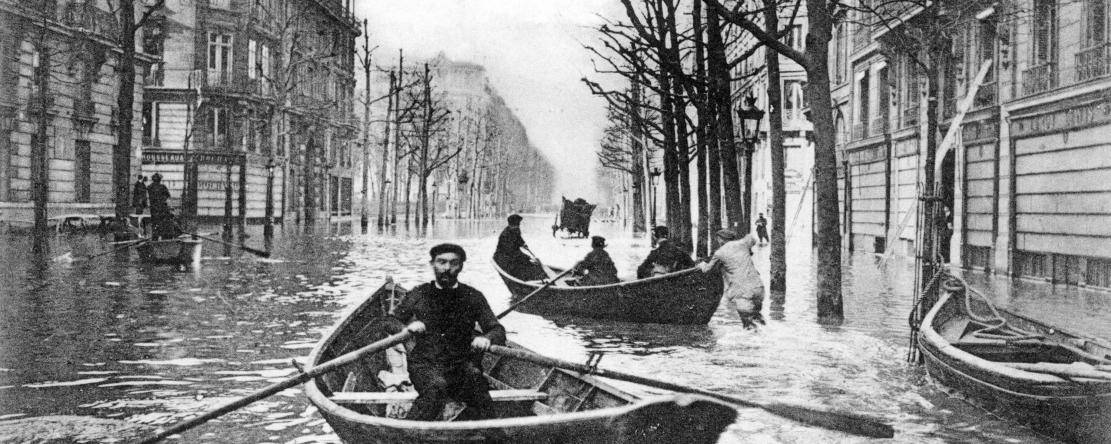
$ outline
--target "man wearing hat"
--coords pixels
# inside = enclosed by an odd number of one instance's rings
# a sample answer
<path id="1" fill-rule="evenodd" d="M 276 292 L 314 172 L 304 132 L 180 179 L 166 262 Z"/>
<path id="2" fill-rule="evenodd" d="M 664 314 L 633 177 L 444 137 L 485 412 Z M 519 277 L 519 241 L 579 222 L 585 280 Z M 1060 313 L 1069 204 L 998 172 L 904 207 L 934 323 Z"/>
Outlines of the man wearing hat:
<path id="1" fill-rule="evenodd" d="M 637 278 L 642 279 L 656 275 L 669 273 L 694 267 L 694 263 L 689 254 L 676 247 L 669 237 L 669 229 L 665 226 L 655 226 L 652 231 L 653 240 L 657 246 L 645 259 L 637 269 Z"/>
<path id="2" fill-rule="evenodd" d="M 480 291 L 457 281 L 466 259 L 466 252 L 458 245 L 447 243 L 431 247 L 430 254 L 435 280 L 420 285 L 411 290 L 390 315 L 409 325 L 411 330 L 418 333 L 414 346 L 407 356 L 408 372 L 418 395 L 406 417 L 410 420 L 434 420 L 439 416 L 447 400 L 451 399 L 466 403 L 474 419 L 490 418 L 494 412 L 488 385 L 481 369 L 481 355 L 491 344 L 504 345 L 506 340 L 505 329 L 500 324 Z M 481 335 L 474 332 L 477 324 L 481 330 Z"/>
<path id="3" fill-rule="evenodd" d="M 581 261 L 575 265 L 575 272 L 583 277 L 578 281 L 578 285 L 605 285 L 620 282 L 617 276 L 617 270 L 611 258 L 605 250 L 606 244 L 605 238 L 601 236 L 592 236 L 592 251 Z"/>
<path id="4" fill-rule="evenodd" d="M 737 234 L 731 230 L 719 230 L 716 235 L 722 244 L 714 254 L 709 262 L 700 265 L 701 271 L 706 272 L 720 266 L 724 285 L 724 295 L 727 301 L 731 302 L 739 313 L 743 326 L 747 329 L 755 329 L 758 323 L 762 325 L 765 323 L 761 313 L 764 291 L 763 282 L 753 262 L 751 249 L 758 242 L 750 233 L 737 240 Z"/>
<path id="5" fill-rule="evenodd" d="M 499 236 L 498 243 L 494 255 L 494 260 L 496 264 L 510 275 L 526 281 L 544 279 L 547 275 L 531 256 L 522 251 L 528 248 L 521 234 L 520 225 L 523 218 L 515 213 L 507 217 L 508 225 Z"/>
<path id="6" fill-rule="evenodd" d="M 167 202 L 170 197 L 170 194 L 166 186 L 161 183 L 163 177 L 158 173 L 154 173 L 151 178 L 152 184 L 147 187 L 147 192 L 150 205 L 150 212 L 152 227 L 152 239 L 158 239 L 175 237 L 178 230 L 174 227 L 172 219 L 173 216 Z"/>

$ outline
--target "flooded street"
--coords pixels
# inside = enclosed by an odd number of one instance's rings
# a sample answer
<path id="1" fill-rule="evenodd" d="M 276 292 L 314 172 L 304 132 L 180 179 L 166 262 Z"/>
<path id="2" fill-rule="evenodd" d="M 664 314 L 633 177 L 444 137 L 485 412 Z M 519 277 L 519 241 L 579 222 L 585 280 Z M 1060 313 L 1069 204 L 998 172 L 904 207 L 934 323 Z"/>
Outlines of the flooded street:
<path id="1" fill-rule="evenodd" d="M 0 240 L 0 253 L 7 257 L 0 290 L 0 420 L 66 415 L 117 419 L 154 426 L 169 426 L 294 374 L 293 360 L 303 360 L 325 331 L 391 276 L 408 287 L 430 278 L 427 249 L 436 243 L 449 240 L 463 245 L 469 256 L 460 279 L 484 292 L 496 313 L 508 306 L 509 294 L 489 262 L 503 221 L 440 221 L 425 234 L 404 230 L 358 234 L 358 223 L 320 226 L 314 234 L 299 234 L 292 224 L 275 234 L 272 259 L 261 259 L 207 242 L 199 270 L 184 271 L 117 260 L 110 255 L 85 261 L 52 260 L 67 252 L 79 258 L 111 248 L 95 236 L 59 237 L 46 257 L 35 259 L 26 236 L 9 235 Z M 906 363 L 913 272 L 909 263 L 895 258 L 883 269 L 876 255 L 846 257 L 845 323 L 835 327 L 816 323 L 807 238 L 790 243 L 789 287 L 785 298 L 764 303 L 768 325 L 757 333 L 744 331 L 737 316 L 722 305 L 707 326 L 677 326 L 607 322 L 578 318 L 549 318 L 513 312 L 503 320 L 511 339 L 542 353 L 582 362 L 590 351 L 605 351 L 600 366 L 736 395 L 754 401 L 803 403 L 886 418 L 896 426 L 896 442 L 1052 442 L 1023 427 L 980 410 L 938 389 L 920 368 Z M 246 443 L 295 443 L 338 442 L 299 388 L 286 391 L 187 432 L 179 442 Z M 857 442 L 865 439 L 797 424 L 754 409 L 745 409 L 721 442 Z M 1078 330 L 1111 337 L 1110 299 L 1071 292 L 1038 301 L 1013 296 L 1000 302 L 1036 314 L 1042 306 L 1053 305 L 1056 318 Z M 527 218 L 522 226 L 531 248 L 549 265 L 568 266 L 588 252 L 589 240 L 551 238 L 550 216 Z M 623 277 L 631 275 L 650 247 L 648 239 L 634 237 L 615 224 L 596 224 Z M 255 227 L 246 245 L 262 248 L 261 227 Z M 766 271 L 768 247 L 761 247 L 755 255 Z M 614 384 L 644 393 L 645 389 L 627 384 Z"/>

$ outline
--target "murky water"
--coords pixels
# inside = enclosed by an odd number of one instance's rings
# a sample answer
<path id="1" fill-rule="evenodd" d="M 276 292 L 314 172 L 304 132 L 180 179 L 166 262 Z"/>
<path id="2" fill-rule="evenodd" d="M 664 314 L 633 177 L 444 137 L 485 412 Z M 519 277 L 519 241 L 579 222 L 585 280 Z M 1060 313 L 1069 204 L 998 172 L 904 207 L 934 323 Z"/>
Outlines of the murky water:
<path id="1" fill-rule="evenodd" d="M 87 261 L 51 260 L 67 252 L 76 258 L 105 251 L 104 241 L 94 236 L 56 238 L 50 253 L 36 260 L 26 239 L 15 236 L 0 237 L 0 255 L 5 258 L 0 291 L 0 419 L 69 415 L 119 419 L 158 427 L 173 424 L 294 374 L 292 360 L 304 358 L 326 329 L 391 276 L 408 286 L 430 278 L 427 249 L 446 239 L 461 243 L 470 254 L 461 279 L 485 292 L 496 313 L 508 306 L 509 295 L 489 264 L 501 222 L 443 222 L 425 232 L 353 233 L 350 225 L 322 226 L 309 235 L 290 227 L 273 238 L 274 259 L 258 259 L 208 242 L 200 269 L 182 272 L 169 267 L 147 267 L 105 256 Z M 791 282 L 784 301 L 765 304 L 769 325 L 758 333 L 744 331 L 735 315 L 722 307 L 707 326 L 643 325 L 512 313 L 503 320 L 513 339 L 543 353 L 584 361 L 589 351 L 605 351 L 601 366 L 725 392 L 752 400 L 805 403 L 884 417 L 896 425 L 898 442 L 1047 442 L 1034 432 L 973 407 L 937 389 L 920 368 L 905 364 L 912 277 L 910 265 L 896 260 L 881 268 L 875 255 L 857 255 L 846 259 L 845 324 L 836 327 L 817 325 L 812 294 L 813 283 L 807 239 L 796 239 L 791 251 Z M 298 388 L 291 389 L 187 432 L 181 442 L 248 443 L 302 443 L 337 441 Z M 863 439 L 793 423 L 755 409 L 745 409 L 721 442 L 855 442 Z M 1062 291 L 1043 302 L 1012 297 L 1003 301 L 1033 313 L 1052 307 L 1060 318 L 1105 329 L 1111 324 L 1111 297 Z M 566 266 L 586 254 L 589 241 L 553 239 L 547 229 L 548 217 L 525 219 L 526 239 L 547 264 Z M 646 239 L 632 237 L 617 226 L 601 224 L 593 231 L 606 236 L 619 270 L 629 276 L 650 247 Z M 261 248 L 262 234 L 256 231 L 246 243 Z M 767 247 L 756 254 L 766 267 Z M 635 392 L 645 389 L 620 383 Z"/>

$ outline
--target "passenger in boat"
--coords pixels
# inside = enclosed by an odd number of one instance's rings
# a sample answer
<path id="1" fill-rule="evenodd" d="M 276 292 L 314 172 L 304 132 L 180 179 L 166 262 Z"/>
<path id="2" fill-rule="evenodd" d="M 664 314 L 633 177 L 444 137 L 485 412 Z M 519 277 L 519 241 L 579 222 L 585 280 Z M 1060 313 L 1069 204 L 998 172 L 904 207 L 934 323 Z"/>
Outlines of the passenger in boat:
<path id="1" fill-rule="evenodd" d="M 430 251 L 431 263 L 435 278 L 433 282 L 414 287 L 393 311 L 392 316 L 409 325 L 416 332 L 415 345 L 407 355 L 408 373 L 418 395 L 406 417 L 410 420 L 434 420 L 439 416 L 447 400 L 451 399 L 466 403 L 473 419 L 489 418 L 494 413 L 488 385 L 481 369 L 481 353 L 492 344 L 505 345 L 505 330 L 500 324 L 480 291 L 457 281 L 467 255 L 461 246 L 446 243 L 434 246 Z M 475 327 L 477 323 L 483 334 L 476 335 Z"/>
<path id="2" fill-rule="evenodd" d="M 665 226 L 658 226 L 653 228 L 652 233 L 653 240 L 656 244 L 656 248 L 649 254 L 637 269 L 637 278 L 641 279 L 657 275 L 664 274 L 691 268 L 696 266 L 688 253 L 675 246 L 669 238 L 669 229 Z"/>
<path id="3" fill-rule="evenodd" d="M 581 277 L 577 280 L 577 285 L 587 286 L 588 285 L 605 285 L 620 282 L 617 276 L 617 270 L 611 258 L 604 248 L 606 247 L 605 238 L 601 236 L 592 236 L 592 251 L 581 261 L 575 265 L 575 273 Z"/>
<path id="4" fill-rule="evenodd" d="M 508 226 L 500 234 L 494 256 L 494 260 L 497 265 L 509 274 L 517 278 L 525 281 L 545 279 L 547 275 L 534 257 L 524 252 L 528 247 L 521 234 L 520 227 L 522 216 L 514 214 L 507 217 Z"/>
<path id="5" fill-rule="evenodd" d="M 758 242 L 751 233 L 739 239 L 733 230 L 719 230 L 716 235 L 722 244 L 708 262 L 700 265 L 702 272 L 708 272 L 716 267 L 721 266 L 724 286 L 724 295 L 727 301 L 732 303 L 740 316 L 743 326 L 747 329 L 755 329 L 757 324 L 765 325 L 761 312 L 764 295 L 763 282 L 752 260 L 752 248 Z"/>
<path id="6" fill-rule="evenodd" d="M 170 197 L 168 189 L 161 182 L 162 177 L 158 172 L 151 176 L 152 183 L 147 189 L 150 206 L 152 230 L 152 238 L 156 240 L 176 237 L 180 231 L 177 227 L 174 221 L 172 212 L 167 202 Z"/>
<path id="7" fill-rule="evenodd" d="M 134 209 L 134 214 L 142 214 L 148 205 L 147 178 L 142 175 L 138 175 L 136 183 L 134 184 L 132 196 L 132 205 Z"/>

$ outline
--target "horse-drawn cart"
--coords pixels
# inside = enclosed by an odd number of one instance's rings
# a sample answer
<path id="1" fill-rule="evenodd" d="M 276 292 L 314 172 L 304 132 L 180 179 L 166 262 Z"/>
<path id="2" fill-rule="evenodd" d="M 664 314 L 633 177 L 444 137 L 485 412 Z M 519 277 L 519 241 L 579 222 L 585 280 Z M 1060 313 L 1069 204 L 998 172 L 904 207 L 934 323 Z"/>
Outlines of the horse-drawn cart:
<path id="1" fill-rule="evenodd" d="M 566 232 L 568 236 L 589 237 L 589 229 L 592 213 L 596 205 L 587 203 L 583 198 L 578 198 L 573 201 L 567 199 L 563 197 L 563 205 L 561 210 L 557 215 L 556 222 L 552 227 L 553 236 L 560 230 Z"/>

